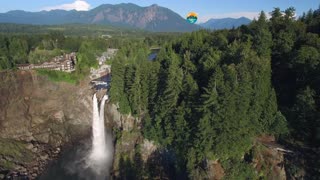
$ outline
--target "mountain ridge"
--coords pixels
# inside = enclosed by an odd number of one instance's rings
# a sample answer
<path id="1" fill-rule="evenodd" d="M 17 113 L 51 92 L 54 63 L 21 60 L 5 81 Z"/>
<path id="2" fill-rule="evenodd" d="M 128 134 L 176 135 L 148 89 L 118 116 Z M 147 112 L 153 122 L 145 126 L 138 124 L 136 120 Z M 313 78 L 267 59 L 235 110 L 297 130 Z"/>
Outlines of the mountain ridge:
<path id="1" fill-rule="evenodd" d="M 122 26 L 142 29 L 145 30 L 159 32 L 180 32 L 193 31 L 201 28 L 197 25 L 190 24 L 177 13 L 167 8 L 159 6 L 155 4 L 146 7 L 142 7 L 132 3 L 122 3 L 120 4 L 103 4 L 88 11 L 80 11 L 72 10 L 68 11 L 64 10 L 57 10 L 33 12 L 18 10 L 9 11 L 6 13 L 0 13 L 0 23 L 32 24 L 33 25 L 52 25 L 76 23 L 87 24 L 103 24 L 117 26 Z"/>
<path id="2" fill-rule="evenodd" d="M 200 26 L 205 28 L 218 30 L 219 29 L 230 29 L 234 27 L 236 28 L 242 25 L 246 25 L 252 22 L 251 21 L 249 18 L 243 17 L 237 18 L 233 18 L 227 17 L 229 18 L 224 18 L 216 19 L 212 18 L 205 22 L 199 24 Z"/>

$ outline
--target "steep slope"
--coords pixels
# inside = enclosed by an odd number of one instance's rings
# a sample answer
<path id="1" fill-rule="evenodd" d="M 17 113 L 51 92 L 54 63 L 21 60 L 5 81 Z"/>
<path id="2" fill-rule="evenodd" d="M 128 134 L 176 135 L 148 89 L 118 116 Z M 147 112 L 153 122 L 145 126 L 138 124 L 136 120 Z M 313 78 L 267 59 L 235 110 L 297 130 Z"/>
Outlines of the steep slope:
<path id="1" fill-rule="evenodd" d="M 234 27 L 238 27 L 242 25 L 246 25 L 250 23 L 251 21 L 250 19 L 243 17 L 236 19 L 235 18 L 231 18 L 215 19 L 211 19 L 204 23 L 203 23 L 199 25 L 205 28 L 212 29 L 230 29 Z"/>
<path id="2" fill-rule="evenodd" d="M 26 174 L 33 179 L 43 171 L 49 162 L 57 157 L 63 147 L 73 142 L 76 142 L 84 137 L 89 137 L 92 116 L 91 99 L 92 92 L 89 87 L 81 85 L 73 85 L 65 83 L 55 83 L 47 80 L 47 78 L 38 75 L 34 72 L 19 71 L 15 72 L 0 72 L 0 179 L 2 179 L 4 174 L 8 171 Z"/>
<path id="3" fill-rule="evenodd" d="M 188 23 L 180 16 L 174 12 L 166 8 L 157 5 L 153 5 L 148 7 L 140 7 L 134 4 L 128 3 L 130 4 L 108 5 L 102 5 L 96 8 L 89 12 L 91 21 L 89 23 L 107 24 L 129 26 L 148 30 L 155 31 L 191 31 L 197 29 L 198 27 L 194 25 Z"/>
<path id="4" fill-rule="evenodd" d="M 76 10 L 69 11 L 59 10 L 35 12 L 27 12 L 18 10 L 0 14 L 0 23 L 34 24 L 41 25 L 67 24 L 72 23 L 95 24 L 106 24 L 114 26 L 118 26 L 136 28 L 159 32 L 177 32 L 192 31 L 200 28 L 199 26 L 190 24 L 178 14 L 166 8 L 156 5 L 152 5 L 148 7 L 141 7 L 131 3 L 116 4 L 118 5 L 105 4 L 93 9 L 89 11 L 74 11 Z"/>

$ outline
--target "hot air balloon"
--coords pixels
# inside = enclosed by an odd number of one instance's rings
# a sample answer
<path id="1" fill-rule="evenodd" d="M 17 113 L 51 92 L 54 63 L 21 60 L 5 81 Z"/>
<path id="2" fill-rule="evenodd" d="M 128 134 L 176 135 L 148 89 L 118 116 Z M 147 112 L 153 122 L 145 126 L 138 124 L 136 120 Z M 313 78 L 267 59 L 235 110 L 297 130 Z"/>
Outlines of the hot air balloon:
<path id="1" fill-rule="evenodd" d="M 188 13 L 187 17 L 187 21 L 192 24 L 196 23 L 197 19 L 198 19 L 198 15 L 194 12 L 189 12 L 191 13 Z"/>

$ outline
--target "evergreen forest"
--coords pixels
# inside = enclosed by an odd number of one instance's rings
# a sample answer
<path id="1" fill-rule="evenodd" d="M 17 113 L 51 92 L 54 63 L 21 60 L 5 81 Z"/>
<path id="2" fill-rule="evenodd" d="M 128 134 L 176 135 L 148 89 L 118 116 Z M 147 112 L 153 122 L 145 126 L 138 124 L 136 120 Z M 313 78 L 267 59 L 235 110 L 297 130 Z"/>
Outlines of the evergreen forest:
<path id="1" fill-rule="evenodd" d="M 133 46 L 122 47 L 112 65 L 112 85 L 110 93 L 111 101 L 118 105 L 120 112 L 142 118 L 144 137 L 155 142 L 166 150 L 174 154 L 172 166 L 174 170 L 170 176 L 174 178 L 194 178 L 205 177 L 204 173 L 208 163 L 213 160 L 218 160 L 227 170 L 226 179 L 258 179 L 265 176 L 254 174 L 248 158 L 244 158 L 250 154 L 256 138 L 261 135 L 274 135 L 278 141 L 296 151 L 305 154 L 306 163 L 299 163 L 299 155 L 288 155 L 286 161 L 288 178 L 293 177 L 299 168 L 307 167 L 307 179 L 315 179 L 320 176 L 319 148 L 320 144 L 320 98 L 320 10 L 310 11 L 295 19 L 295 9 L 291 7 L 283 11 L 276 7 L 270 14 L 270 20 L 264 12 L 248 26 L 242 26 L 236 29 L 215 31 L 203 30 L 186 34 L 165 43 L 154 61 L 147 61 L 148 46 L 143 43 L 137 43 Z"/>

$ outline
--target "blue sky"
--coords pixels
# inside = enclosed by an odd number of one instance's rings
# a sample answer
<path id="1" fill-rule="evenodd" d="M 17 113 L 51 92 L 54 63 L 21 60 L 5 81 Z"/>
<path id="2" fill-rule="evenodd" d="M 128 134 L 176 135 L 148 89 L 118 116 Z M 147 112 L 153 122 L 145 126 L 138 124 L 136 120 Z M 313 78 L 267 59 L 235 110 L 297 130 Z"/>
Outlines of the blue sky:
<path id="1" fill-rule="evenodd" d="M 295 7 L 298 15 L 300 15 L 311 8 L 316 10 L 320 4 L 320 0 L 131 0 L 129 1 L 121 0 L 49 0 L 2 0 L 0 7 L 0 12 L 6 12 L 12 10 L 38 11 L 42 10 L 59 9 L 71 9 L 75 8 L 79 10 L 86 10 L 94 8 L 102 4 L 134 3 L 143 6 L 148 6 L 154 4 L 166 7 L 176 12 L 182 16 L 185 17 L 187 13 L 192 11 L 198 13 L 200 21 L 204 21 L 210 18 L 239 17 L 244 16 L 250 18 L 256 17 L 261 10 L 268 12 L 272 11 L 274 7 L 279 7 L 283 10 L 291 6 Z"/>

